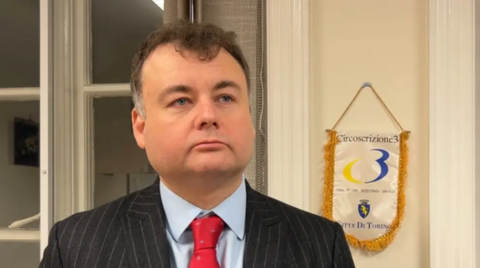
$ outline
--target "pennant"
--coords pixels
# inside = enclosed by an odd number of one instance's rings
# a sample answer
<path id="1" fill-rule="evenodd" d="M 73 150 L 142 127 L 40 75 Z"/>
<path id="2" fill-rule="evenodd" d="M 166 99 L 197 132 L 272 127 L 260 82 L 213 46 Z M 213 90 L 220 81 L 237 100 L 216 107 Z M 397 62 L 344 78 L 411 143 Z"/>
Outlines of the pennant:
<path id="1" fill-rule="evenodd" d="M 407 142 L 410 131 L 404 131 L 396 120 L 401 132 L 355 131 L 344 131 L 334 130 L 337 125 L 356 98 L 362 88 L 369 87 L 374 91 L 377 97 L 381 100 L 371 85 L 367 84 L 361 88 L 333 129 L 328 130 L 328 139 L 324 147 L 324 183 L 322 209 L 323 216 L 339 223 L 343 227 L 349 244 L 354 247 L 373 252 L 381 251 L 392 243 L 402 222 L 405 211 L 405 190 L 408 166 L 408 149 Z"/>

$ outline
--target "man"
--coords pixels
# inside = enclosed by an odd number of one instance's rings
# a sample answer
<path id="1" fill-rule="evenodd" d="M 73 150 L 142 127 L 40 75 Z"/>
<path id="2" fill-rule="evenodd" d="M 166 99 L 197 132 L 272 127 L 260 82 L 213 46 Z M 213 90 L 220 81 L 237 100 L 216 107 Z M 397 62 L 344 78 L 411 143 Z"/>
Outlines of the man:
<path id="1" fill-rule="evenodd" d="M 180 22 L 167 25 L 151 34 L 140 46 L 133 62 L 131 86 L 135 106 L 131 114 L 134 135 L 138 146 L 145 150 L 150 163 L 160 176 L 152 186 L 95 209 L 76 214 L 54 225 L 40 267 L 53 268 L 65 267 L 90 268 L 126 267 L 197 268 L 257 268 L 261 267 L 278 268 L 296 267 L 303 268 L 353 268 L 354 264 L 341 226 L 319 216 L 305 212 L 254 191 L 243 177 L 244 170 L 253 155 L 255 132 L 250 116 L 248 76 L 249 70 L 241 50 L 236 43 L 234 34 L 210 24 L 195 24 Z"/>

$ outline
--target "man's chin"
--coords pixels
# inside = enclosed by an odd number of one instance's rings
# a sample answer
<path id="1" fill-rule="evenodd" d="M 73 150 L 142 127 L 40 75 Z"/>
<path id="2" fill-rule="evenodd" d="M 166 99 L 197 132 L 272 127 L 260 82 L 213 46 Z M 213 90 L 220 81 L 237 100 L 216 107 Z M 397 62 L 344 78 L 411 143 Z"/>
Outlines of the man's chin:
<path id="1" fill-rule="evenodd" d="M 224 163 L 216 163 L 213 161 L 209 161 L 211 162 L 202 163 L 198 163 L 190 167 L 191 172 L 197 175 L 204 177 L 220 177 L 229 176 L 233 175 L 238 172 L 238 167 Z"/>
<path id="2" fill-rule="evenodd" d="M 200 167 L 198 168 L 193 168 L 192 171 L 195 174 L 199 175 L 203 177 L 206 176 L 206 177 L 213 176 L 224 176 L 230 173 L 232 173 L 232 169 L 227 168 L 223 167 Z"/>

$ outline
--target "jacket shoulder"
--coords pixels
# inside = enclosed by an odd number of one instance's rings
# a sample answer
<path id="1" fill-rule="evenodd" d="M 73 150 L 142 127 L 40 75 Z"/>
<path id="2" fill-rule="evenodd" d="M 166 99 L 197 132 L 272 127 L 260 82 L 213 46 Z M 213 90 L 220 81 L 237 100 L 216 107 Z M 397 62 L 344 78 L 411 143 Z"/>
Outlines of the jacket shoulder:
<path id="1" fill-rule="evenodd" d="M 298 208 L 273 198 L 265 196 L 266 199 L 281 218 L 288 223 L 290 229 L 294 230 L 295 235 L 298 239 L 303 240 L 310 241 L 314 243 L 319 243 L 333 245 L 338 235 L 344 235 L 340 224 L 324 217 Z M 344 237 L 339 238 L 344 239 Z"/>
<path id="2" fill-rule="evenodd" d="M 314 265 L 310 267 L 318 267 L 317 265 L 321 264 L 326 267 L 335 267 L 354 268 L 355 266 L 345 234 L 340 224 L 321 216 L 300 209 L 275 199 L 269 197 L 265 197 L 282 221 L 287 223 L 287 235 L 288 243 L 291 249 L 289 252 L 294 255 L 297 254 L 296 258 L 302 259 L 309 255 Z"/>
<path id="3" fill-rule="evenodd" d="M 89 235 L 96 234 L 100 234 L 107 231 L 118 230 L 121 228 L 121 216 L 125 215 L 133 202 L 140 191 L 124 196 L 105 204 L 95 208 L 81 212 L 76 213 L 56 223 L 52 229 L 55 229 L 58 235 L 57 239 L 60 246 L 64 245 L 65 242 L 74 241 L 80 241 L 86 239 Z"/>
<path id="4" fill-rule="evenodd" d="M 264 196 L 276 211 L 285 216 L 296 216 L 305 217 L 305 218 L 318 223 L 319 224 L 333 225 L 337 225 L 337 223 L 327 218 L 302 209 L 298 208 L 276 199 L 272 198 L 273 197 Z"/>

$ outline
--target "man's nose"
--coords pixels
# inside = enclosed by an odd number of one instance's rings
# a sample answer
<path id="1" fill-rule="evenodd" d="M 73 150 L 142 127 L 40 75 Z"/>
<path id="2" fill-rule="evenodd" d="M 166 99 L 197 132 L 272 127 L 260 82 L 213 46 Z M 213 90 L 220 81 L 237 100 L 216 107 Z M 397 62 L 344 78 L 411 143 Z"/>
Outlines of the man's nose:
<path id="1" fill-rule="evenodd" d="M 197 119 L 195 124 L 198 130 L 199 129 L 203 129 L 213 127 L 217 128 L 219 127 L 218 118 L 218 114 L 214 101 L 210 100 L 203 100 L 196 105 L 198 105 L 197 110 Z"/>

